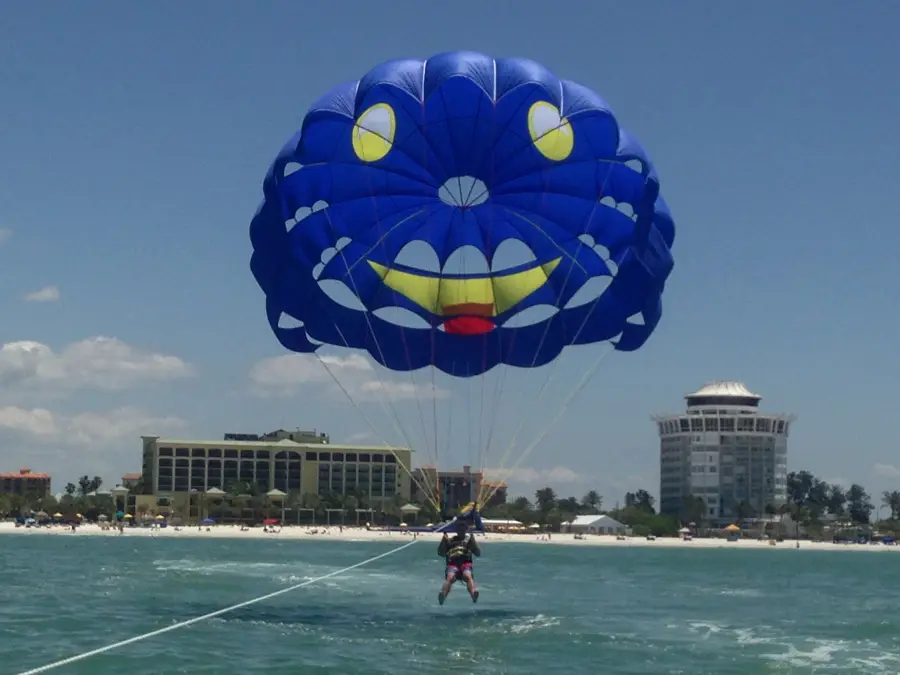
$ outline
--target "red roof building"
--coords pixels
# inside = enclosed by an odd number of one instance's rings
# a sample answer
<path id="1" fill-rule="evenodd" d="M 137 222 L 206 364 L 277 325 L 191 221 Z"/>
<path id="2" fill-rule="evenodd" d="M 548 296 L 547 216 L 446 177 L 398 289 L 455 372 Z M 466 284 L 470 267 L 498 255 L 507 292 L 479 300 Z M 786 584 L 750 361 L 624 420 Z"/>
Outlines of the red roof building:
<path id="1" fill-rule="evenodd" d="M 0 494 L 40 496 L 49 495 L 51 490 L 51 475 L 42 473 L 33 473 L 27 466 L 14 473 L 0 473 Z"/>

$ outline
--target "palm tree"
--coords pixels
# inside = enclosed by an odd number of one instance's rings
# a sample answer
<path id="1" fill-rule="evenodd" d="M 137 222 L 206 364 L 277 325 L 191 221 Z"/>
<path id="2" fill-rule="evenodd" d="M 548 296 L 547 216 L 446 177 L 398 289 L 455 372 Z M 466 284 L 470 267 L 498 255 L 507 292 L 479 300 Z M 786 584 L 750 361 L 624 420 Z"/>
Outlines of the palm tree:
<path id="1" fill-rule="evenodd" d="M 602 496 L 595 490 L 591 490 L 583 497 L 582 501 L 583 505 L 594 512 L 599 512 L 602 505 Z"/>
<path id="2" fill-rule="evenodd" d="M 890 509 L 891 511 L 891 520 L 897 520 L 900 515 L 900 491 L 884 491 L 882 497 L 882 505 Z"/>

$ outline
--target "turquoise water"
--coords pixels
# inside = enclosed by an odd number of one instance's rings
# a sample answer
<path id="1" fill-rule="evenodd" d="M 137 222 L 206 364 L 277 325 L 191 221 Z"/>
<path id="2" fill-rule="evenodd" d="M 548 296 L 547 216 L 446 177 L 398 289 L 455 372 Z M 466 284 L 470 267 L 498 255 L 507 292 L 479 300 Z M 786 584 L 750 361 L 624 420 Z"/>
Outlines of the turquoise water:
<path id="1" fill-rule="evenodd" d="M 601 674 L 612 675 L 811 673 L 894 674 L 900 671 L 900 559 L 891 553 L 597 548 L 486 543 L 476 571 L 483 593 L 477 606 L 457 587 L 442 608 L 435 601 L 443 568 L 431 542 L 423 541 L 383 560 L 251 607 L 52 671 L 56 673 L 149 675 L 191 673 L 442 674 L 446 673 Z M 3 535 L 0 541 L 0 674 L 15 673 L 316 577 L 384 552 L 401 541 L 369 543 L 211 540 Z"/>

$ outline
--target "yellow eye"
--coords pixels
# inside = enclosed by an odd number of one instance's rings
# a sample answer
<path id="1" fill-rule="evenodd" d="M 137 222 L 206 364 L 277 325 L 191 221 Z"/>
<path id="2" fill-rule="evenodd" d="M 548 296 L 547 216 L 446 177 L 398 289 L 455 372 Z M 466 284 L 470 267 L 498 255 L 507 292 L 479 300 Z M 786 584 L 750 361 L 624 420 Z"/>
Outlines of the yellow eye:
<path id="1" fill-rule="evenodd" d="M 396 120 L 394 112 L 390 105 L 384 103 L 380 103 L 372 106 L 362 113 L 354 124 L 352 134 L 352 143 L 354 151 L 358 158 L 365 162 L 372 162 L 380 160 L 387 155 L 392 146 L 396 129 Z"/>
<path id="2" fill-rule="evenodd" d="M 574 133 L 568 120 L 562 118 L 559 109 L 549 102 L 537 101 L 530 107 L 528 114 L 528 125 L 530 136 L 537 150 L 548 159 L 555 161 L 562 161 L 568 158 L 574 148 Z"/>

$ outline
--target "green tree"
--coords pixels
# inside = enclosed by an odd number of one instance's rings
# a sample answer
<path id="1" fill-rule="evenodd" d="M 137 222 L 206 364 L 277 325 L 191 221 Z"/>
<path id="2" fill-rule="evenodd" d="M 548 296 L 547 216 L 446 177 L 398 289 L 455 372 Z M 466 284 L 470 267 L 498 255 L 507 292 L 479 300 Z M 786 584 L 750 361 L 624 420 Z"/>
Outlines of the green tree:
<path id="1" fill-rule="evenodd" d="M 845 515 L 847 499 L 846 494 L 842 486 L 837 484 L 832 484 L 829 489 L 826 503 L 826 507 L 829 513 L 839 517 Z"/>
<path id="2" fill-rule="evenodd" d="M 66 495 L 70 496 L 74 496 L 78 488 L 74 483 L 68 482 L 65 487 L 65 491 Z"/>
<path id="3" fill-rule="evenodd" d="M 890 509 L 891 513 L 891 520 L 897 520 L 900 515 L 900 491 L 884 491 L 882 495 L 882 505 Z"/>
<path id="4" fill-rule="evenodd" d="M 544 513 L 546 513 L 556 506 L 557 500 L 556 492 L 550 486 L 539 489 L 535 493 L 535 500 L 538 510 Z"/>
<path id="5" fill-rule="evenodd" d="M 685 495 L 682 500 L 682 507 L 681 511 L 682 519 L 686 522 L 694 522 L 700 524 L 707 520 L 707 505 L 705 501 L 702 497 L 691 495 Z"/>
<path id="6" fill-rule="evenodd" d="M 647 490 L 640 489 L 635 492 L 627 492 L 625 495 L 625 504 L 626 508 L 636 508 L 644 510 L 650 513 L 655 513 L 655 500 Z"/>
<path id="7" fill-rule="evenodd" d="M 595 490 L 591 490 L 586 493 L 582 499 L 582 503 L 585 508 L 595 513 L 600 511 L 602 506 L 602 496 Z"/>
<path id="8" fill-rule="evenodd" d="M 848 512 L 852 521 L 859 523 L 866 524 L 870 522 L 870 517 L 871 513 L 874 509 L 870 496 L 862 486 L 857 484 L 852 484 L 847 492 L 848 508 Z"/>

